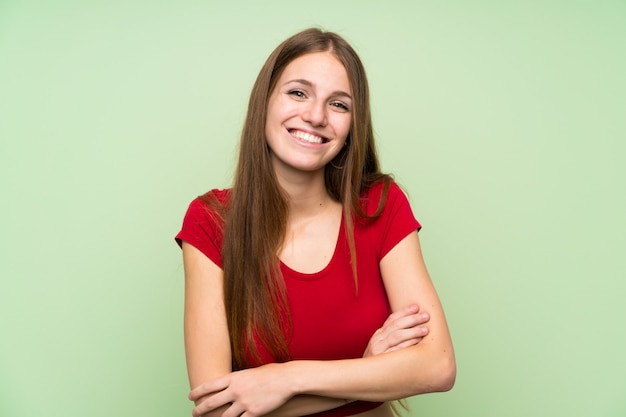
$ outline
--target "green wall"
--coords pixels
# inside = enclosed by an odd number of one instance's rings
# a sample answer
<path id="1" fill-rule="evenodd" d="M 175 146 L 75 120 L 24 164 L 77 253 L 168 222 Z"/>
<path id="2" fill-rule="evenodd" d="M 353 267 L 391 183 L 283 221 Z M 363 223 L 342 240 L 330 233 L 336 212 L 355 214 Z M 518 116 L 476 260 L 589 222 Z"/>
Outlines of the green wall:
<path id="1" fill-rule="evenodd" d="M 0 416 L 189 416 L 182 339 L 182 267 L 180 253 L 173 240 L 189 200 L 209 188 L 228 186 L 249 89 L 263 61 L 280 40 L 312 24 L 342 33 L 360 53 L 370 75 L 375 123 L 383 164 L 407 189 L 417 216 L 425 226 L 421 234 L 428 264 L 446 309 L 457 352 L 459 377 L 453 392 L 412 398 L 413 416 L 626 416 L 625 316 L 626 276 L 625 168 L 626 144 L 626 3 L 622 1 L 282 1 L 272 0 L 240 2 L 108 0 L 0 1 Z"/>

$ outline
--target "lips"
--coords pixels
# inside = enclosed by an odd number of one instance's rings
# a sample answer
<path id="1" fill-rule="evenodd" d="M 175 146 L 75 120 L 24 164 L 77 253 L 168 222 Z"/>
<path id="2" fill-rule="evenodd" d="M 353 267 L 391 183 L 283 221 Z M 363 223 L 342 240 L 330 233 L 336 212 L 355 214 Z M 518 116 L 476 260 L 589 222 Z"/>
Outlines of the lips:
<path id="1" fill-rule="evenodd" d="M 324 137 L 319 136 L 306 132 L 299 130 L 294 129 L 290 129 L 289 132 L 291 135 L 305 142 L 315 144 L 320 144 L 327 143 L 328 139 Z"/>

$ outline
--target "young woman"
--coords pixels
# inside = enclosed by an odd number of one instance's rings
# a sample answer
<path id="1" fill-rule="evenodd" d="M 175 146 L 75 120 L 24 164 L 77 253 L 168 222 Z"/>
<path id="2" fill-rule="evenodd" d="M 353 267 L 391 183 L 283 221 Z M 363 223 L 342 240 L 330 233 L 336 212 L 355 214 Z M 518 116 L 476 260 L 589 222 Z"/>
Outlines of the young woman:
<path id="1" fill-rule="evenodd" d="M 441 304 L 424 265 L 417 232 L 420 228 L 401 189 L 386 175 L 381 173 L 375 150 L 370 113 L 368 85 L 361 61 L 346 41 L 336 34 L 310 28 L 287 39 L 268 58 L 253 87 L 241 140 L 239 160 L 232 189 L 213 190 L 191 202 L 177 240 L 182 247 L 185 270 L 185 347 L 191 390 L 189 398 L 196 403 L 192 416 L 301 416 L 315 413 L 327 417 L 355 415 L 390 416 L 388 401 L 423 393 L 449 390 L 454 384 L 456 369 L 452 344 Z"/>

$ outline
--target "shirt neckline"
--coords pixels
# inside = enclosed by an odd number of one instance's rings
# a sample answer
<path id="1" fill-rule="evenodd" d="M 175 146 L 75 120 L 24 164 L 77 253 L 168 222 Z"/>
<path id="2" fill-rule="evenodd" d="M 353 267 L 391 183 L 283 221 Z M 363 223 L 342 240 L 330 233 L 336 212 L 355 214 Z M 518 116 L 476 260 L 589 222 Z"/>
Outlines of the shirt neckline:
<path id="1" fill-rule="evenodd" d="M 338 256 L 338 253 L 341 246 L 340 242 L 343 242 L 345 237 L 345 230 L 343 210 L 342 211 L 340 225 L 333 253 L 328 263 L 319 271 L 310 273 L 306 273 L 295 270 L 279 259 L 281 269 L 285 272 L 286 271 L 290 277 L 302 280 L 313 280 L 320 279 L 327 275 L 329 270 L 332 268 L 335 263 Z"/>

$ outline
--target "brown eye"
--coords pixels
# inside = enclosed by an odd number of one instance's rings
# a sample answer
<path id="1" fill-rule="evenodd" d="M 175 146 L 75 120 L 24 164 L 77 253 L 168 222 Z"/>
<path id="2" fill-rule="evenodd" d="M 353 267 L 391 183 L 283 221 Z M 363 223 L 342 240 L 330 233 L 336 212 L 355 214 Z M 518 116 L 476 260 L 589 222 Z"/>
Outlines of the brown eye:
<path id="1" fill-rule="evenodd" d="M 305 93 L 300 90 L 292 90 L 288 92 L 288 94 L 299 98 L 306 98 L 306 97 Z"/>
<path id="2" fill-rule="evenodd" d="M 331 106 L 336 108 L 337 109 L 342 111 L 347 112 L 350 110 L 346 105 L 340 102 L 335 102 L 331 103 Z"/>

